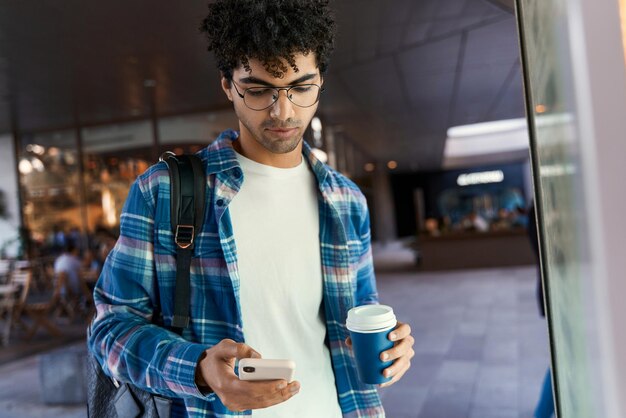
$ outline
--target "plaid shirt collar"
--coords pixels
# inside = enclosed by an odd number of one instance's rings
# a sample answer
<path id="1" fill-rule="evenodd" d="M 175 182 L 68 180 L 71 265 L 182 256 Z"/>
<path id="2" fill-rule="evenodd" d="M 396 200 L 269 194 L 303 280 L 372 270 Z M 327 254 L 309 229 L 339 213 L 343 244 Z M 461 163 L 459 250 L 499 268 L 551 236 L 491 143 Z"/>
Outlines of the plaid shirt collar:
<path id="1" fill-rule="evenodd" d="M 232 130 L 226 130 L 219 135 L 215 141 L 208 145 L 208 159 L 206 163 L 206 172 L 208 175 L 231 171 L 235 169 L 241 169 L 231 142 L 239 138 L 239 132 Z M 330 169 L 314 155 L 310 146 L 304 139 L 302 152 L 303 156 L 311 168 L 317 180 L 320 189 L 324 189 L 328 185 Z"/>

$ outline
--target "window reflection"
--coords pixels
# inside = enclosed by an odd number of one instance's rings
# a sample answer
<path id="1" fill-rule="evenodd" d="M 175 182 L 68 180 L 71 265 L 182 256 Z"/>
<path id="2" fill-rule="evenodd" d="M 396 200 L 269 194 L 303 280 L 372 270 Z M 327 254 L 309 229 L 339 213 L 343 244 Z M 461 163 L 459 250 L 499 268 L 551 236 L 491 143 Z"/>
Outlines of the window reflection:
<path id="1" fill-rule="evenodd" d="M 30 257 L 44 256 L 57 253 L 71 240 L 84 251 L 96 246 L 100 236 L 117 237 L 119 229 L 119 218 L 128 192 L 135 179 L 157 161 L 158 154 L 168 150 L 179 154 L 196 152 L 213 140 L 221 130 L 237 127 L 237 121 L 233 111 L 162 118 L 159 122 L 159 135 L 161 144 L 155 147 L 153 127 L 150 121 L 146 120 L 82 128 L 78 139 L 76 129 L 23 135 L 20 144 L 18 165 L 24 211 L 24 222 L 32 245 Z"/>

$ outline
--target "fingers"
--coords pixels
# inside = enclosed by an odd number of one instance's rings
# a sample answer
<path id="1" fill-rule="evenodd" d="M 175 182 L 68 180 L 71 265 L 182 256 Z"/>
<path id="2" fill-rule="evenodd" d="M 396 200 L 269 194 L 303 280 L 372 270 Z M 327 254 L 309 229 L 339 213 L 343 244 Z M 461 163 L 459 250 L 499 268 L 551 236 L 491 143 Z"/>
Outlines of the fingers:
<path id="1" fill-rule="evenodd" d="M 380 358 L 383 361 L 389 361 L 397 359 L 407 355 L 411 358 L 414 356 L 413 346 L 414 344 L 414 338 L 410 335 L 405 338 L 395 343 L 394 347 L 381 353 Z"/>
<path id="2" fill-rule="evenodd" d="M 399 371 L 397 374 L 393 375 L 392 379 L 391 380 L 380 385 L 379 386 L 379 387 L 384 388 L 392 385 L 401 379 L 402 377 L 410 367 L 410 361 L 407 366 Z"/>
<path id="3" fill-rule="evenodd" d="M 247 358 L 261 358 L 261 354 L 256 351 L 249 346 L 244 343 L 236 343 L 236 353 L 235 357 L 238 359 Z"/>
<path id="4" fill-rule="evenodd" d="M 253 382 L 240 380 L 234 373 L 235 358 L 261 357 L 260 354 L 247 345 L 226 339 L 206 351 L 206 355 L 200 359 L 198 366 L 201 379 L 197 379 L 211 388 L 227 408 L 233 411 L 241 411 L 251 409 L 265 408 L 285 401 L 299 392 L 300 384 L 296 381 L 289 383 L 285 380 L 259 381 Z"/>
<path id="5" fill-rule="evenodd" d="M 233 388 L 238 391 L 247 395 L 253 398 L 264 399 L 281 399 L 286 396 L 291 397 L 293 392 L 298 392 L 300 388 L 300 384 L 297 380 L 290 383 L 282 379 L 281 380 L 263 381 L 245 381 L 239 380 L 235 382 Z"/>
<path id="6" fill-rule="evenodd" d="M 413 349 L 414 339 L 410 334 L 411 330 L 410 325 L 399 322 L 397 327 L 389 336 L 390 340 L 395 341 L 394 347 L 381 353 L 380 360 L 387 361 L 393 361 L 392 365 L 383 371 L 384 377 L 391 377 L 390 381 L 379 386 L 384 387 L 390 386 L 399 380 L 411 366 L 411 360 L 415 354 Z"/>
<path id="7" fill-rule="evenodd" d="M 411 334 L 411 329 L 410 325 L 398 321 L 396 328 L 389 334 L 388 338 L 392 341 L 396 341 L 401 340 L 405 338 Z"/>
<path id="8" fill-rule="evenodd" d="M 258 381 L 254 382 L 237 380 L 227 393 L 222 394 L 221 399 L 225 406 L 229 409 L 235 411 L 242 411 L 248 409 L 257 409 L 266 408 L 288 400 L 299 392 L 300 386 L 299 382 L 295 381 L 289 384 L 284 380 L 279 380 L 263 382 Z"/>
<path id="9" fill-rule="evenodd" d="M 350 348 L 352 348 L 352 342 L 351 337 L 347 337 L 345 341 L 346 345 Z"/>
<path id="10" fill-rule="evenodd" d="M 406 372 L 410 366 L 410 359 L 407 355 L 407 357 L 403 357 L 397 360 L 389 367 L 383 370 L 383 376 L 388 377 L 393 377 Z"/>
<path id="11" fill-rule="evenodd" d="M 391 380 L 387 382 L 380 385 L 380 388 L 390 386 L 396 382 L 408 371 L 411 366 L 410 356 L 406 356 L 399 359 L 395 362 L 388 368 L 383 371 L 383 375 L 386 377 L 391 377 Z"/>

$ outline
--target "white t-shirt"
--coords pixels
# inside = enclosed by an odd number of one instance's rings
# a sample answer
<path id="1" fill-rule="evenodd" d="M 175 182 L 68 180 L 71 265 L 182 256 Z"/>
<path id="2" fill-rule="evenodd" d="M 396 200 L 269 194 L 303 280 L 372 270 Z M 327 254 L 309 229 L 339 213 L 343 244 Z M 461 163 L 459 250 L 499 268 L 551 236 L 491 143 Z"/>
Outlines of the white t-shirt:
<path id="1" fill-rule="evenodd" d="M 319 237 L 319 215 L 316 180 L 304 159 L 297 167 L 284 169 L 263 165 L 236 154 L 244 174 L 243 185 L 229 206 L 236 246 L 240 284 L 240 301 L 244 335 L 247 344 L 267 359 L 290 359 L 296 362 L 295 379 L 301 383 L 300 392 L 287 401 L 266 409 L 252 410 L 253 417 L 290 418 L 340 418 L 342 414 L 339 406 L 329 350 L 324 343 L 326 332 L 322 300 L 323 289 Z"/>

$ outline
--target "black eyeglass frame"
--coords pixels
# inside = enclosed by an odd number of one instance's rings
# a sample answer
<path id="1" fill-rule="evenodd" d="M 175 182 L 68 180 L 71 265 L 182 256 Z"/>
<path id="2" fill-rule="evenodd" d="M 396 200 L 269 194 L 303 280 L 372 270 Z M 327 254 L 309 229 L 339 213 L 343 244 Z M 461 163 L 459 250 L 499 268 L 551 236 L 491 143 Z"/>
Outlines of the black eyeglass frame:
<path id="1" fill-rule="evenodd" d="M 288 100 L 295 105 L 302 108 L 306 108 L 311 107 L 318 103 L 320 99 L 321 93 L 325 90 L 323 86 L 313 83 L 300 84 L 289 86 L 284 87 L 264 86 L 258 86 L 246 88 L 240 93 L 235 82 L 231 79 L 230 81 L 233 85 L 239 97 L 243 100 L 245 105 L 250 109 L 256 111 L 261 111 L 269 108 L 275 104 L 278 100 L 279 96 L 281 90 L 285 90 Z M 271 89 L 276 91 L 276 99 L 269 105 L 265 107 L 260 109 L 256 109 L 252 108 L 246 103 L 245 99 L 245 95 L 248 90 L 255 89 L 260 89 L 258 88 Z M 316 100 L 312 104 L 307 106 L 303 106 L 296 103 L 292 101 L 289 95 L 289 92 L 292 88 L 305 87 L 308 86 L 315 86 L 319 89 Z"/>

